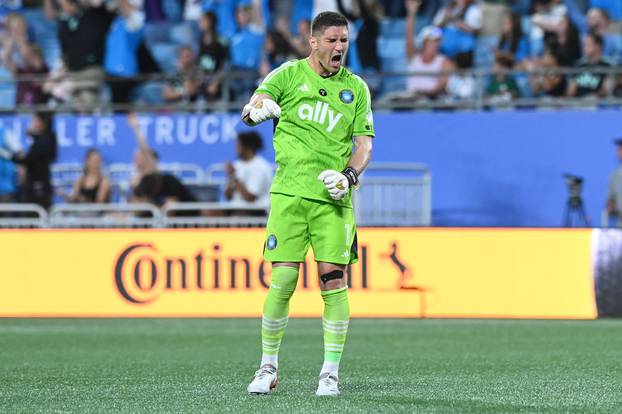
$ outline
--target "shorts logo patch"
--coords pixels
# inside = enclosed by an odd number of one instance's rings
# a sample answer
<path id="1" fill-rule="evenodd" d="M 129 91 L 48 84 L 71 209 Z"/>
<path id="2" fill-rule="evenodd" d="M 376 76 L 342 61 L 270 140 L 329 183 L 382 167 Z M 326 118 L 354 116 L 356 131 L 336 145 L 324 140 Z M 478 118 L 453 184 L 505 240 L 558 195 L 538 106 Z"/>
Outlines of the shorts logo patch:
<path id="1" fill-rule="evenodd" d="M 349 104 L 354 101 L 354 96 L 352 91 L 347 89 L 343 89 L 345 90 L 340 91 L 339 96 L 342 102 L 344 102 L 345 104 Z"/>
<path id="2" fill-rule="evenodd" d="M 275 235 L 274 234 L 270 234 L 268 238 L 266 244 L 266 246 L 268 250 L 272 250 L 276 248 L 277 246 L 277 239 Z"/>

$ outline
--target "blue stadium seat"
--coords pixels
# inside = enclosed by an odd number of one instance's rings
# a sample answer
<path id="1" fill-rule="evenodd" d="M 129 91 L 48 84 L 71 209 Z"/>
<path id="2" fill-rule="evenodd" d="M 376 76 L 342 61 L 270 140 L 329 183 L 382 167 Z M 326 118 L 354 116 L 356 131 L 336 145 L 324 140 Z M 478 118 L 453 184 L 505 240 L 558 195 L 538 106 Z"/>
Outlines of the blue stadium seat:
<path id="1" fill-rule="evenodd" d="M 182 20 L 183 16 L 183 8 L 182 4 L 185 3 L 178 0 L 161 0 L 161 4 L 162 10 L 164 14 L 169 22 L 178 22 Z"/>
<path id="2" fill-rule="evenodd" d="M 3 110 L 14 108 L 15 104 L 16 94 L 16 86 L 13 80 L 13 75 L 3 67 L 0 65 L 0 109 L 5 109 Z"/>
<path id="3" fill-rule="evenodd" d="M 168 73 L 173 73 L 176 71 L 177 53 L 178 45 L 170 42 L 159 42 L 151 45 L 150 49 L 154 58 L 160 66 L 163 72 Z"/>
<path id="4" fill-rule="evenodd" d="M 405 41 L 403 37 L 395 38 L 388 38 L 382 37 L 378 39 L 378 51 L 381 59 L 388 59 L 405 56 Z"/>
<path id="5" fill-rule="evenodd" d="M 163 83 L 157 82 L 145 82 L 134 89 L 133 94 L 132 101 L 136 103 L 151 104 L 161 104 L 164 102 L 162 98 L 163 94 Z"/>
<path id="6" fill-rule="evenodd" d="M 145 26 L 145 41 L 147 45 L 151 45 L 156 43 L 167 42 L 171 42 L 171 35 L 170 33 L 172 24 L 164 22 L 159 22 L 157 23 L 147 23 Z"/>
<path id="7" fill-rule="evenodd" d="M 183 22 L 175 25 L 171 27 L 170 32 L 170 40 L 175 43 L 179 45 L 187 46 L 191 46 L 196 54 L 198 51 L 198 47 L 199 35 L 198 31 L 195 27 L 195 25 L 190 22 Z"/>

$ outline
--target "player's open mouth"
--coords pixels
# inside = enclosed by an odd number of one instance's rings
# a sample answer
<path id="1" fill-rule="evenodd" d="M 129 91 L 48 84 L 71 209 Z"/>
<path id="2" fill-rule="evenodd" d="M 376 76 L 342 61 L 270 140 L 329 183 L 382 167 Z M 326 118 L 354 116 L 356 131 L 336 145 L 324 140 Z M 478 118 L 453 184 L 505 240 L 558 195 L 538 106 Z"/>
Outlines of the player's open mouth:
<path id="1" fill-rule="evenodd" d="M 342 59 L 343 55 L 341 54 L 337 54 L 332 56 L 330 62 L 333 67 L 339 67 L 341 64 Z"/>

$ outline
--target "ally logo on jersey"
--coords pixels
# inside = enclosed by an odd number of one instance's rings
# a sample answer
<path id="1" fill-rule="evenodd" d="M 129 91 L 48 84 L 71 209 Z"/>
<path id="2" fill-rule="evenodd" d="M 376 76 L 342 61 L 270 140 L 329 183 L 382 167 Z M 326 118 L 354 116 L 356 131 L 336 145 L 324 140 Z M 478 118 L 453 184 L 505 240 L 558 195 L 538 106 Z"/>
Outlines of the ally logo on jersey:
<path id="1" fill-rule="evenodd" d="M 304 104 L 299 107 L 297 113 L 298 117 L 303 120 L 314 122 L 324 125 L 327 132 L 332 132 L 344 114 L 342 114 L 331 109 L 329 105 L 325 102 L 317 101 L 315 107 L 309 104 Z"/>

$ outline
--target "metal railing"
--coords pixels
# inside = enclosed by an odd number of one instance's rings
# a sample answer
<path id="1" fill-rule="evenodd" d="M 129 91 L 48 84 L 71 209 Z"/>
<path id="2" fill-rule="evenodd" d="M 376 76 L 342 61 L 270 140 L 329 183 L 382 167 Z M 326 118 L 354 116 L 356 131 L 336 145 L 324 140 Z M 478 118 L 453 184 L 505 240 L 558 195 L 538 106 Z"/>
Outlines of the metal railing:
<path id="1" fill-rule="evenodd" d="M 48 227 L 77 228 L 126 227 L 133 228 L 160 227 L 162 220 L 162 214 L 159 208 L 151 204 L 145 203 L 119 204 L 57 204 L 51 207 L 49 218 Z"/>
<path id="2" fill-rule="evenodd" d="M 269 206 L 251 206 L 232 203 L 172 203 L 165 205 L 162 209 L 162 227 L 260 227 L 266 225 Z M 194 213 L 197 215 L 185 216 L 186 213 Z"/>
<path id="3" fill-rule="evenodd" d="M 608 76 L 607 96 L 584 98 L 540 96 L 525 96 L 503 101 L 486 97 L 485 90 L 487 80 L 496 74 L 492 69 L 483 68 L 442 72 L 422 72 L 390 71 L 365 74 L 361 76 L 372 85 L 382 85 L 388 82 L 402 84 L 401 89 L 405 89 L 406 78 L 420 76 L 444 77 L 454 75 L 472 76 L 477 86 L 473 95 L 467 99 L 458 99 L 446 93 L 434 99 L 418 98 L 404 101 L 388 99 L 382 86 L 376 92 L 377 97 L 372 104 L 375 109 L 451 109 L 463 110 L 505 108 L 538 108 L 585 107 L 622 105 L 622 96 L 613 96 L 615 80 L 622 74 L 622 67 L 615 65 L 611 67 L 589 68 L 592 74 L 603 74 Z M 200 96 L 194 101 L 184 100 L 177 102 L 147 102 L 139 100 L 127 104 L 123 104 L 101 101 L 91 108 L 82 107 L 76 108 L 69 102 L 51 107 L 48 103 L 33 105 L 18 105 L 11 107 L 0 108 L 0 112 L 32 112 L 37 110 L 74 111 L 92 111 L 100 113 L 110 111 L 172 111 L 199 112 L 222 111 L 239 111 L 254 90 L 254 86 L 233 96 L 229 93 L 241 84 L 256 85 L 261 78 L 258 73 L 229 71 L 218 77 L 222 84 L 223 95 L 219 100 L 209 101 Z M 507 75 L 522 78 L 526 85 L 532 77 L 557 75 L 569 77 L 585 72 L 585 68 L 569 68 L 540 69 L 531 71 L 517 70 L 507 70 Z M 175 77 L 171 75 L 155 74 L 138 76 L 124 81 L 148 82 L 154 85 L 163 85 Z M 47 78 L 37 75 L 22 75 L 12 78 L 0 78 L 0 84 L 14 84 L 19 81 L 42 82 Z M 120 79 L 110 78 L 105 81 L 112 84 Z M 211 78 L 206 75 L 205 82 Z"/>
<path id="4" fill-rule="evenodd" d="M 42 228 L 47 226 L 48 220 L 48 213 L 40 206 L 36 204 L 22 203 L 24 204 L 8 203 L 0 203 L 0 227 L 23 228 Z"/>
<path id="5" fill-rule="evenodd" d="M 357 225 L 362 226 L 431 226 L 431 174 L 426 165 L 415 163 L 371 163 L 360 179 L 361 185 L 359 189 L 354 191 L 354 206 Z M 399 172 L 399 176 L 394 175 Z"/>

